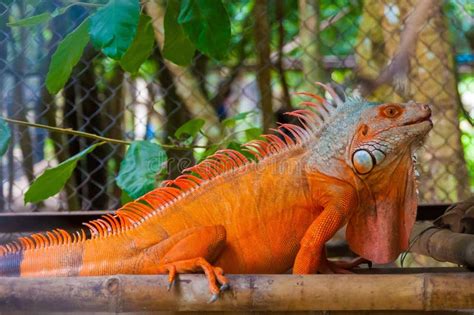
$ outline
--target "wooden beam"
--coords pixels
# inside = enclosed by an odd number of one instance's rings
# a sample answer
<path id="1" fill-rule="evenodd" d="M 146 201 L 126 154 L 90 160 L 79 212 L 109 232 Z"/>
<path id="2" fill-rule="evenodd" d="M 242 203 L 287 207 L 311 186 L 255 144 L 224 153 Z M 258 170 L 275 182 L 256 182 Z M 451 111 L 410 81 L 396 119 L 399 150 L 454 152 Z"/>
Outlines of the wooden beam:
<path id="1" fill-rule="evenodd" d="M 270 311 L 347 310 L 460 310 L 474 308 L 474 274 L 470 273 L 428 274 L 424 273 L 407 275 L 303 275 L 230 275 L 231 289 L 223 293 L 218 301 L 212 304 L 207 303 L 210 296 L 204 275 L 180 275 L 179 280 L 171 291 L 167 291 L 167 276 L 124 276 L 68 278 L 0 278 L 0 312 L 19 311 L 53 312 L 58 311 L 103 312 L 174 311 Z"/>

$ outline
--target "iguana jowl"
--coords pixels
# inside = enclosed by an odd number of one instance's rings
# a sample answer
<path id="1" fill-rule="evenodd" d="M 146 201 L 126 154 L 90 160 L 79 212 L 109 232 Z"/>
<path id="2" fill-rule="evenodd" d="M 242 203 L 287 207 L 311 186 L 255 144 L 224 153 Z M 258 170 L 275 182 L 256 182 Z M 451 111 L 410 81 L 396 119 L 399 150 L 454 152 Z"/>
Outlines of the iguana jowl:
<path id="1" fill-rule="evenodd" d="M 170 284 L 178 273 L 204 271 L 209 281 L 210 291 L 217 297 L 220 285 L 227 287 L 228 280 L 223 276 L 223 270 L 229 273 L 283 273 L 293 267 L 293 274 L 315 273 L 327 263 L 324 253 L 324 244 L 347 222 L 347 239 L 352 250 L 366 259 L 379 263 L 392 262 L 408 245 L 408 238 L 415 219 L 417 201 L 412 155 L 432 126 L 429 105 L 411 102 L 404 104 L 374 104 L 358 98 L 340 99 L 330 87 L 321 84 L 332 97 L 332 103 L 311 93 L 299 93 L 312 98 L 312 102 L 303 102 L 308 108 L 296 110 L 288 114 L 299 118 L 302 127 L 284 123 L 272 134 L 243 145 L 256 159 L 249 159 L 237 151 L 222 150 L 188 170 L 185 174 L 119 209 L 116 213 L 87 223 L 91 236 L 82 231 L 71 234 L 59 229 L 22 238 L 0 248 L 0 276 L 78 276 L 120 274 L 169 274 Z"/>

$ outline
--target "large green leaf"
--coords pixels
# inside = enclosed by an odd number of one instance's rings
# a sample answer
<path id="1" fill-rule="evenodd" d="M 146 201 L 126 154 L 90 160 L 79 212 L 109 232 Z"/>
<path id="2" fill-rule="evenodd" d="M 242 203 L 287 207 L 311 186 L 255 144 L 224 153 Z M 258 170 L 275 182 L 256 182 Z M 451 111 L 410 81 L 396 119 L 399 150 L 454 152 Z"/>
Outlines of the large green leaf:
<path id="1" fill-rule="evenodd" d="M 128 49 L 122 57 L 120 63 L 123 69 L 131 73 L 136 73 L 139 69 L 142 64 L 146 61 L 152 52 L 154 43 L 154 33 L 153 28 L 150 17 L 145 15 L 141 15 L 134 40 Z"/>
<path id="2" fill-rule="evenodd" d="M 29 202 L 34 203 L 44 200 L 58 193 L 63 187 L 72 174 L 73 171 L 76 166 L 78 161 L 92 151 L 98 146 L 103 144 L 104 142 L 94 144 L 68 159 L 62 162 L 55 167 L 45 170 L 31 185 L 25 194 L 24 199 L 25 204 Z"/>
<path id="3" fill-rule="evenodd" d="M 0 118 L 0 157 L 4 155 L 8 148 L 10 142 L 11 136 L 11 132 L 9 127 L 4 120 Z"/>
<path id="4" fill-rule="evenodd" d="M 73 67 L 77 64 L 81 57 L 85 47 L 89 41 L 88 26 L 89 28 L 89 21 L 87 18 L 83 23 L 70 33 L 59 43 L 58 47 L 52 57 L 46 79 L 46 87 L 51 94 L 56 94 L 63 88 L 69 77 L 72 71 Z"/>
<path id="5" fill-rule="evenodd" d="M 96 48 L 101 49 L 104 54 L 116 60 L 120 59 L 128 49 L 134 38 L 136 33 L 140 14 L 140 6 L 138 0 L 110 0 L 106 5 L 91 16 L 91 23 L 89 32 L 92 42 Z"/>
<path id="6" fill-rule="evenodd" d="M 128 194 L 131 198 L 135 199 L 150 191 L 156 187 L 156 177 L 160 170 L 163 166 L 167 159 L 166 153 L 160 145 L 147 141 L 133 141 L 128 149 L 125 157 L 121 164 L 119 173 L 116 179 L 117 181 L 117 185 Z"/>
<path id="7" fill-rule="evenodd" d="M 205 122 L 203 119 L 195 118 L 188 121 L 178 128 L 175 132 L 175 136 L 176 138 L 180 138 L 185 135 L 194 138 L 205 124 Z"/>
<path id="8" fill-rule="evenodd" d="M 174 1 L 168 1 L 164 21 L 164 37 L 163 56 L 167 59 L 178 65 L 185 66 L 190 64 L 194 55 L 195 47 L 185 33 L 182 26 L 178 23 L 178 19 L 181 2 L 180 0 L 176 0 Z"/>
<path id="9" fill-rule="evenodd" d="M 225 8 L 220 0 L 182 0 L 179 17 L 177 22 L 182 25 L 186 34 L 198 49 L 209 56 L 217 59 L 221 59 L 226 56 L 229 46 L 231 34 L 231 26 L 229 17 Z"/>

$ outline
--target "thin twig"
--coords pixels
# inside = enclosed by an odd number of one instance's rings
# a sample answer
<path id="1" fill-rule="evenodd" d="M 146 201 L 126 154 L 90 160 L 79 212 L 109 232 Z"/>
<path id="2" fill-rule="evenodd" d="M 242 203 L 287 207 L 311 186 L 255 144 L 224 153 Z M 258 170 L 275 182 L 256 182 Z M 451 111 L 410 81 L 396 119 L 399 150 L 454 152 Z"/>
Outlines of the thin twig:
<path id="1" fill-rule="evenodd" d="M 33 123 L 25 121 L 8 118 L 2 117 L 2 119 L 8 122 L 20 125 L 32 127 L 39 128 L 61 133 L 66 134 L 74 135 L 82 137 L 87 138 L 103 141 L 110 143 L 119 144 L 129 145 L 132 143 L 129 141 L 121 140 L 108 138 L 89 133 L 84 132 L 75 130 L 69 128 L 65 128 L 53 127 L 46 125 Z"/>
<path id="2" fill-rule="evenodd" d="M 65 8 L 64 10 L 70 9 L 68 8 L 72 6 L 77 6 L 77 5 L 86 7 L 99 8 L 104 6 L 104 4 L 89 3 L 85 2 L 80 2 L 74 1 L 76 2 L 69 2 L 69 3 Z"/>
<path id="3" fill-rule="evenodd" d="M 50 131 L 64 134 L 68 134 L 91 139 L 102 141 L 109 143 L 125 145 L 129 145 L 132 143 L 131 141 L 109 138 L 97 135 L 68 128 L 64 128 L 54 127 L 46 125 L 33 123 L 25 121 L 13 119 L 9 118 L 1 117 L 4 121 L 15 124 L 20 125 L 38 128 L 45 129 Z M 206 149 L 211 146 L 181 146 L 162 144 L 158 144 L 164 148 L 169 148 L 177 150 L 191 150 L 197 148 L 202 148 Z"/>

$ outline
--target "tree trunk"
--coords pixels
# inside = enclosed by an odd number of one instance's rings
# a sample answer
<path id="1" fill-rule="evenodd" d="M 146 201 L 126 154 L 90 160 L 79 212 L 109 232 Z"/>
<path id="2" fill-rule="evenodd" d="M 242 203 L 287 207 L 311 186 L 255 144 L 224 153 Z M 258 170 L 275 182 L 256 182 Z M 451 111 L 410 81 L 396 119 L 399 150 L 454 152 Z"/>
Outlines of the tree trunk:
<path id="1" fill-rule="evenodd" d="M 208 69 L 207 69 L 209 58 L 205 55 L 198 51 L 195 55 L 193 62 L 191 66 L 191 72 L 197 81 L 198 82 L 200 91 L 205 98 L 209 100 L 209 92 L 207 86 L 207 79 Z"/>
<path id="2" fill-rule="evenodd" d="M 284 11 L 284 4 L 285 4 L 283 0 L 276 0 L 276 18 L 278 25 L 278 48 L 277 65 L 277 69 L 279 77 L 282 90 L 282 110 L 288 111 L 293 108 L 290 97 L 288 84 L 286 79 L 285 72 L 283 66 L 283 60 L 284 52 L 283 52 L 285 40 L 285 35 L 284 22 L 285 18 Z"/>
<path id="3" fill-rule="evenodd" d="M 271 72 L 272 66 L 270 56 L 270 39 L 271 33 L 268 18 L 268 4 L 267 0 L 256 0 L 253 12 L 255 22 L 254 33 L 255 42 L 257 57 L 257 71 L 256 75 L 260 94 L 260 105 L 262 112 L 262 122 L 263 130 L 267 131 L 273 126 L 274 120 L 272 101 Z"/>
<path id="4" fill-rule="evenodd" d="M 0 72 L 3 75 L 0 75 L 0 114 L 3 115 L 5 114 L 4 109 L 4 99 L 5 81 L 5 77 L 2 73 L 6 73 L 8 65 L 6 61 L 7 61 L 7 45 L 0 45 Z M 8 7 L 0 7 L 0 43 L 6 43 L 8 38 L 6 34 L 7 27 L 6 23 L 8 22 L 9 12 Z M 5 211 L 5 205 L 4 182 L 6 181 L 4 177 L 4 170 L 3 157 L 0 157 L 0 213 Z"/>
<path id="5" fill-rule="evenodd" d="M 321 50 L 320 30 L 321 26 L 320 9 L 320 1 L 316 0 L 299 0 L 300 29 L 299 32 L 300 46 L 304 52 L 301 59 L 303 67 L 304 81 L 303 89 L 314 89 L 315 85 L 314 82 L 324 82 L 327 80 L 327 76 L 325 72 Z"/>
<path id="6" fill-rule="evenodd" d="M 74 104 L 73 111 L 80 110 L 77 122 L 76 129 L 95 134 L 103 134 L 104 127 L 102 114 L 103 106 L 98 94 L 98 87 L 96 83 L 96 76 L 94 72 L 94 67 L 92 63 L 95 53 L 91 46 L 87 46 L 85 50 L 76 73 L 81 73 L 77 78 L 75 90 L 80 93 L 74 97 L 76 102 L 70 104 Z M 96 148 L 92 153 L 88 154 L 81 166 L 83 166 L 82 179 L 78 182 L 83 188 L 81 192 L 82 196 L 83 208 L 93 210 L 103 210 L 107 208 L 108 197 L 107 194 L 107 164 L 109 152 L 109 148 L 106 144 Z M 93 144 L 94 140 L 86 139 L 81 139 L 81 143 L 86 145 L 80 149 L 84 149 Z M 75 151 L 70 154 L 75 154 L 79 151 Z M 74 118 L 72 122 L 74 125 Z M 71 148 L 75 150 L 78 148 Z"/>
<path id="7" fill-rule="evenodd" d="M 51 21 L 50 25 L 52 36 L 47 46 L 48 55 L 46 57 L 42 62 L 42 68 L 41 73 L 43 76 L 43 82 L 45 82 L 46 74 L 50 63 L 51 57 L 61 39 L 59 35 L 62 29 L 61 27 L 66 21 L 65 17 L 61 16 Z M 46 85 L 42 85 L 40 101 L 45 108 L 45 118 L 48 125 L 53 127 L 57 127 L 57 107 L 56 100 L 47 90 Z M 50 132 L 48 136 L 53 141 L 55 156 L 57 157 L 58 163 L 64 161 L 70 157 L 69 153 L 68 144 L 65 136 L 59 133 Z M 75 176 L 73 176 L 65 183 L 65 197 L 68 211 L 79 210 L 81 209 L 77 191 L 76 193 L 77 183 Z M 67 107 L 67 100 L 65 105 Z"/>
<path id="8" fill-rule="evenodd" d="M 434 127 L 427 140 L 422 151 L 418 154 L 421 167 L 421 174 L 419 188 L 421 201 L 427 203 L 451 202 L 466 198 L 469 194 L 468 175 L 460 139 L 461 133 L 459 127 L 459 101 L 455 71 L 447 24 L 439 2 L 435 2 L 430 16 L 417 35 L 416 45 L 409 59 L 406 89 L 399 92 L 392 88 L 395 82 L 390 85 L 382 85 L 371 94 L 370 99 L 389 102 L 403 102 L 411 99 L 432 104 Z M 388 0 L 380 1 L 371 0 L 364 3 L 363 14 L 356 46 L 356 53 L 359 77 L 364 81 L 375 81 L 393 56 L 400 50 L 400 36 L 407 25 L 403 24 L 415 8 L 409 1 L 394 4 Z M 417 5 L 425 4 L 418 1 Z"/>
<path id="9" fill-rule="evenodd" d="M 176 130 L 183 124 L 191 118 L 191 115 L 184 104 L 183 100 L 181 98 L 177 93 L 172 73 L 169 69 L 162 56 L 159 48 L 157 47 L 154 51 L 154 56 L 158 63 L 160 71 L 159 72 L 158 78 L 164 101 L 164 105 L 167 121 L 166 119 L 165 126 L 166 132 L 165 139 L 173 135 Z M 176 178 L 184 169 L 193 165 L 194 161 L 192 149 L 188 151 L 168 149 L 167 151 L 168 159 L 168 178 Z"/>
<path id="10" fill-rule="evenodd" d="M 205 120 L 206 123 L 204 129 L 212 142 L 217 141 L 221 135 L 221 127 L 217 116 L 214 110 L 209 103 L 209 101 L 202 92 L 198 82 L 188 68 L 183 68 L 165 60 L 164 63 L 174 77 L 179 79 L 175 80 L 174 84 L 176 92 L 181 98 L 188 111 L 195 117 L 199 117 Z M 163 22 L 165 11 L 163 1 L 147 1 L 145 6 L 148 14 L 152 18 L 155 36 L 157 42 L 160 48 L 163 48 L 164 38 Z"/>
<path id="11" fill-rule="evenodd" d="M 20 27 L 19 32 L 19 39 L 17 48 L 13 50 L 15 55 L 14 62 L 14 77 L 13 100 L 13 118 L 26 121 L 26 107 L 27 105 L 24 98 L 24 84 L 25 60 L 26 43 L 27 37 L 26 29 Z M 19 142 L 23 158 L 21 161 L 23 172 L 28 181 L 30 185 L 34 179 L 33 163 L 32 142 L 31 135 L 27 126 L 18 126 Z M 20 16 L 24 17 L 24 4 L 18 4 Z M 16 43 L 12 43 L 12 47 L 14 47 Z M 34 210 L 37 210 L 36 206 Z"/>
<path id="12" fill-rule="evenodd" d="M 124 72 L 118 65 L 114 70 L 114 74 L 108 84 L 108 88 L 104 91 L 105 97 L 105 111 L 109 118 L 105 125 L 106 129 L 105 136 L 115 139 L 123 139 L 124 121 L 124 111 L 123 86 Z M 114 167 L 111 171 L 112 171 L 114 177 L 118 174 L 120 165 L 120 163 L 124 157 L 125 153 L 125 145 L 113 145 L 111 147 L 110 158 L 115 160 Z M 115 197 L 116 200 L 110 200 L 108 208 L 113 209 L 117 209 L 120 204 L 120 199 L 121 191 L 117 185 L 113 185 L 113 189 L 112 193 Z"/>

